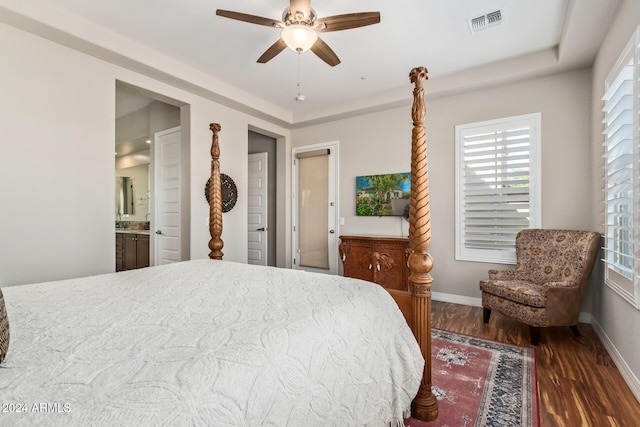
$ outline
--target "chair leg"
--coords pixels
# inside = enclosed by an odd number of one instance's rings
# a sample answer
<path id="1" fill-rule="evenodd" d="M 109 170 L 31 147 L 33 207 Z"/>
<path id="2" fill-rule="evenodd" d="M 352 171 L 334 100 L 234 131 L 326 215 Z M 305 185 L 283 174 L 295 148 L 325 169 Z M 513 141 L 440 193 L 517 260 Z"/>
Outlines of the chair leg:
<path id="1" fill-rule="evenodd" d="M 485 324 L 489 322 L 490 317 L 491 313 L 491 309 L 484 307 L 483 308 L 483 321 Z"/>
<path id="2" fill-rule="evenodd" d="M 529 326 L 530 336 L 530 340 L 532 345 L 536 346 L 539 344 L 540 332 L 541 327 Z"/>
<path id="3" fill-rule="evenodd" d="M 577 325 L 571 325 L 569 326 L 572 332 L 575 337 L 579 337 L 580 335 L 579 331 L 577 327 Z"/>

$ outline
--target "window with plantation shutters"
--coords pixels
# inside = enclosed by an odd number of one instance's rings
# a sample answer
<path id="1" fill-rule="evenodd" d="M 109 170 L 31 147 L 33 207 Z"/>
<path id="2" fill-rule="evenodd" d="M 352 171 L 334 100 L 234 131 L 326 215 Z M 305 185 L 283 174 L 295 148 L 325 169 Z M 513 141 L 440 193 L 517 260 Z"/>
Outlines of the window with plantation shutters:
<path id="1" fill-rule="evenodd" d="M 456 126 L 456 259 L 461 260 L 500 263 L 515 263 L 515 236 L 522 229 L 539 227 L 540 209 L 539 193 L 540 181 L 540 170 L 539 161 L 541 114 L 535 113 L 526 115 Z"/>
<path id="2" fill-rule="evenodd" d="M 638 240 L 640 235 L 640 147 L 639 127 L 640 107 L 640 69 L 639 62 L 640 36 L 637 30 L 605 81 L 605 93 L 603 98 L 605 171 L 605 234 L 604 245 L 605 283 L 637 308 L 640 308 L 640 268 L 638 258 L 640 248 Z"/>

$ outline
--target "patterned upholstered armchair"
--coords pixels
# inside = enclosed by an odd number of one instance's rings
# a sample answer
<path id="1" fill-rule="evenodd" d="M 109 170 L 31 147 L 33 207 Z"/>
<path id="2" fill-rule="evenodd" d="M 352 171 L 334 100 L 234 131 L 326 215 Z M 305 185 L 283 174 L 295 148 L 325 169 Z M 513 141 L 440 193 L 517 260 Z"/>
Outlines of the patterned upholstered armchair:
<path id="1" fill-rule="evenodd" d="M 529 325 L 531 344 L 538 345 L 541 327 L 558 326 L 569 326 L 574 334 L 578 336 L 577 326 L 580 308 L 585 290 L 600 247 L 600 234 L 594 232 L 584 231 L 540 229 L 529 229 L 520 231 L 516 238 L 516 248 L 517 264 L 514 270 L 489 270 L 489 280 L 479 281 L 482 293 L 483 317 L 484 323 L 488 323 L 492 309 Z"/>

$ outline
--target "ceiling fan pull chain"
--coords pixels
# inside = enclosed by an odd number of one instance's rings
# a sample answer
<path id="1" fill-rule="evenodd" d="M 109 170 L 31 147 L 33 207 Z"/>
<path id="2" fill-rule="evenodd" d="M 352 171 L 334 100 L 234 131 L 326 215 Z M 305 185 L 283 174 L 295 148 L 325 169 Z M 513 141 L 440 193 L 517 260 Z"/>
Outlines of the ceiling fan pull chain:
<path id="1" fill-rule="evenodd" d="M 301 71 L 300 60 L 301 52 L 298 52 L 298 70 L 297 93 L 296 100 L 301 102 L 305 100 L 305 96 L 301 94 L 301 89 L 302 85 L 300 75 L 301 75 Z"/>

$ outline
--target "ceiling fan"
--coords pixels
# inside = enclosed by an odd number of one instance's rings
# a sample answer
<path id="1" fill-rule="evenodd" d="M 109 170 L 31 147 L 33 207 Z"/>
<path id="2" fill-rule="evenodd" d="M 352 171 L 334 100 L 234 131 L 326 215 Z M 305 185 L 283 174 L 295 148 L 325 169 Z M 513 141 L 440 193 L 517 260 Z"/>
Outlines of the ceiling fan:
<path id="1" fill-rule="evenodd" d="M 366 12 L 337 15 L 322 18 L 318 18 L 315 11 L 310 7 L 310 0 L 290 0 L 290 6 L 284 10 L 281 21 L 233 11 L 218 9 L 215 15 L 246 22 L 282 29 L 281 38 L 265 51 L 257 61 L 259 63 L 265 63 L 273 58 L 287 47 L 295 52 L 300 53 L 310 50 L 332 67 L 339 64 L 340 60 L 333 50 L 318 36 L 318 32 L 327 32 L 344 30 L 376 24 L 380 22 L 380 12 Z"/>

